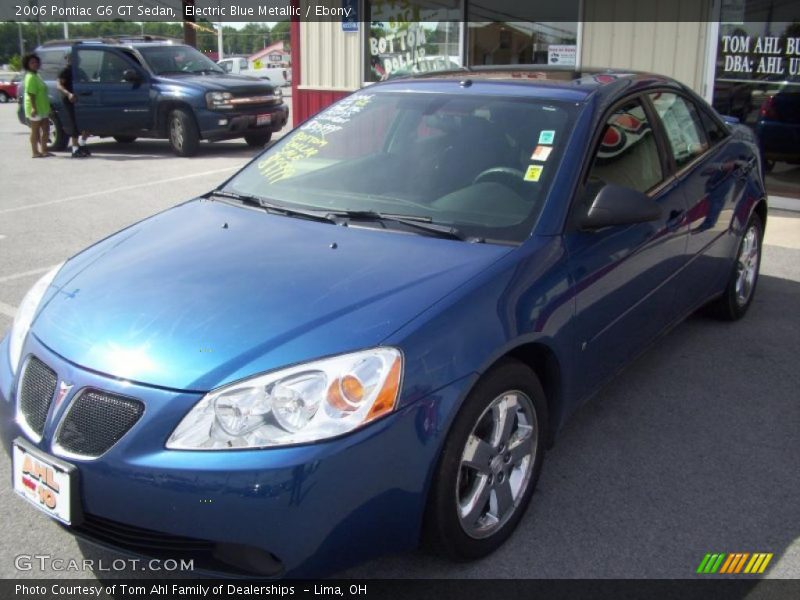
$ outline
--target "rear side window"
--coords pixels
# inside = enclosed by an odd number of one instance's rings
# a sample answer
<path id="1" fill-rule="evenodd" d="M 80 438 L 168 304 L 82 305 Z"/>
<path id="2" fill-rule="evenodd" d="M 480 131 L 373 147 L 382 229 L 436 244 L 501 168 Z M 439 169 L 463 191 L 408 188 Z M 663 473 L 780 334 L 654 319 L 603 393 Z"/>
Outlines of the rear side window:
<path id="1" fill-rule="evenodd" d="M 51 81 L 57 79 L 59 73 L 66 65 L 65 55 L 70 51 L 67 49 L 61 49 L 59 50 L 41 50 L 37 52 L 41 60 L 39 75 L 46 81 Z"/>
<path id="2" fill-rule="evenodd" d="M 726 138 L 729 134 L 725 128 L 709 115 L 707 111 L 702 109 L 698 111 L 709 143 L 712 147 Z"/>
<path id="3" fill-rule="evenodd" d="M 694 104 L 681 96 L 671 93 L 660 92 L 649 95 L 663 124 L 678 168 L 683 167 L 705 152 L 708 148 L 704 130 L 697 110 Z"/>
<path id="4" fill-rule="evenodd" d="M 615 184 L 643 192 L 647 192 L 662 181 L 663 173 L 657 145 L 652 127 L 640 102 L 633 101 L 617 109 L 604 125 L 599 146 L 594 157 L 587 184 L 590 188 L 599 188 L 606 184 Z"/>

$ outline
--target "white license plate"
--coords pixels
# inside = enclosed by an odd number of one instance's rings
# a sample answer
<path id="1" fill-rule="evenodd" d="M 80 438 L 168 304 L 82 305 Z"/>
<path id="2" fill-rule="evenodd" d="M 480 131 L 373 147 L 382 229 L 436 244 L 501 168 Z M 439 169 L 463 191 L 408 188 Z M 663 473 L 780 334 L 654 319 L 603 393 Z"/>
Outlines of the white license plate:
<path id="1" fill-rule="evenodd" d="M 76 468 L 71 465 L 33 448 L 23 441 L 18 439 L 13 442 L 13 487 L 16 492 L 35 506 L 50 516 L 67 524 L 72 524 L 74 516 L 73 494 L 78 491 L 72 487 L 76 484 L 75 478 Z"/>
<path id="2" fill-rule="evenodd" d="M 256 118 L 256 126 L 259 126 L 272 123 L 271 122 L 271 114 L 259 114 Z"/>

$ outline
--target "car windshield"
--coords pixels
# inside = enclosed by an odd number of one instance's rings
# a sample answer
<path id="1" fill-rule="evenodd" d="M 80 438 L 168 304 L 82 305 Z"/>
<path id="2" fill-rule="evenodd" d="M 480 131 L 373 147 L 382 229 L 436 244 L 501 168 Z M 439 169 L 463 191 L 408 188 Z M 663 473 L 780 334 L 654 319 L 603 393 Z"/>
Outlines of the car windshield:
<path id="1" fill-rule="evenodd" d="M 192 47 L 180 45 L 142 47 L 138 48 L 150 68 L 155 74 L 196 73 L 224 73 L 224 70 L 207 57 Z"/>
<path id="2" fill-rule="evenodd" d="M 465 94 L 417 93 L 365 90 L 344 99 L 308 121 L 274 145 L 233 178 L 223 189 L 227 192 L 256 198 L 274 205 L 320 213 L 388 215 L 422 223 L 447 226 L 460 233 L 458 237 L 516 243 L 528 237 L 544 203 L 574 120 L 576 105 L 536 99 Z"/>

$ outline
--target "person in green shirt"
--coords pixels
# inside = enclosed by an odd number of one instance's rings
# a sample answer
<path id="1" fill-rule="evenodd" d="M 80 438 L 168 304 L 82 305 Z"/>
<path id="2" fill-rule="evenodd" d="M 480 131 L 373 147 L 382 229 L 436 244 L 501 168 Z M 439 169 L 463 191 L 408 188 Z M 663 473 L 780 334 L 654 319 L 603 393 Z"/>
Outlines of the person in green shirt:
<path id="1" fill-rule="evenodd" d="M 31 130 L 30 139 L 33 158 L 52 156 L 48 151 L 47 144 L 49 133 L 49 117 L 51 109 L 48 94 L 47 86 L 38 73 L 41 61 L 38 55 L 30 54 L 23 57 L 22 66 L 27 71 L 24 81 L 24 107 L 25 115 L 30 123 Z"/>

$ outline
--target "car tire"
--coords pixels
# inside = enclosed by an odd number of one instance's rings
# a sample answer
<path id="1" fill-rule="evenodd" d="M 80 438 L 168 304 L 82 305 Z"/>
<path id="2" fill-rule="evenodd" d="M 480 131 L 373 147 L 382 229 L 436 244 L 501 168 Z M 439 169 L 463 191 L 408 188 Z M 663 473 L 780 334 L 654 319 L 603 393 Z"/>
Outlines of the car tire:
<path id="1" fill-rule="evenodd" d="M 116 135 L 112 137 L 117 143 L 124 144 L 129 144 L 135 142 L 138 136 L 124 135 Z"/>
<path id="2" fill-rule="evenodd" d="M 8 103 L 10 99 L 7 93 L 0 91 L 0 103 Z"/>
<path id="3" fill-rule="evenodd" d="M 711 315 L 723 320 L 733 321 L 742 318 L 746 313 L 752 303 L 755 294 L 760 268 L 761 252 L 764 230 L 761 218 L 758 214 L 753 213 L 750 218 L 737 248 L 737 254 L 725 290 L 721 296 L 708 306 L 708 311 Z"/>
<path id="4" fill-rule="evenodd" d="M 476 559 L 490 554 L 508 539 L 525 513 L 540 473 L 545 446 L 548 417 L 545 395 L 537 376 L 524 364 L 516 360 L 506 359 L 486 373 L 473 388 L 456 417 L 448 435 L 434 475 L 426 509 L 423 532 L 425 546 L 436 553 L 460 561 Z M 507 414 L 510 407 L 514 414 Z"/>
<path id="5" fill-rule="evenodd" d="M 248 146 L 262 148 L 271 140 L 272 132 L 268 131 L 266 132 L 262 132 L 246 134 L 244 138 Z"/>
<path id="6" fill-rule="evenodd" d="M 68 141 L 68 137 L 65 132 L 58 117 L 55 114 L 51 113 L 50 118 L 50 129 L 48 141 L 48 149 L 56 151 L 62 151 L 66 149 Z"/>
<path id="7" fill-rule="evenodd" d="M 199 146 L 200 139 L 198 129 L 192 115 L 187 111 L 183 109 L 175 109 L 170 113 L 167 121 L 169 141 L 171 147 L 176 155 L 184 157 L 192 156 L 196 154 Z"/>

